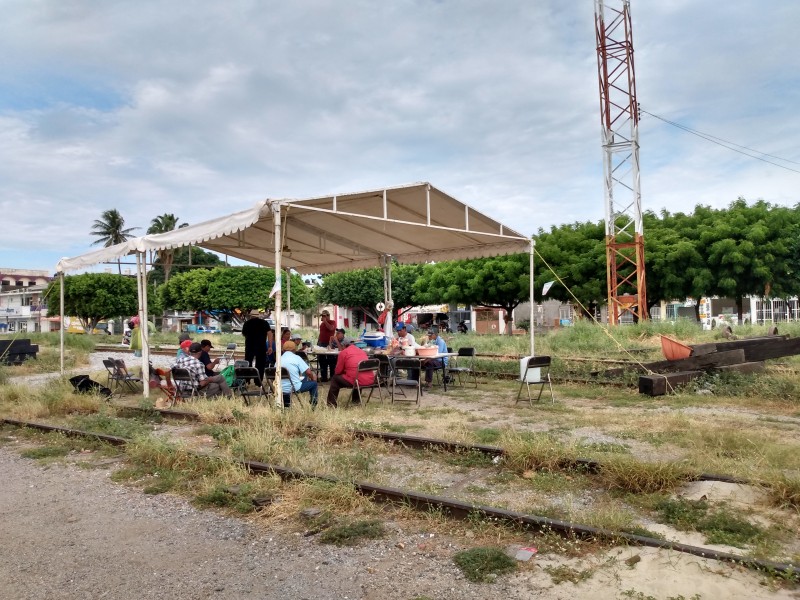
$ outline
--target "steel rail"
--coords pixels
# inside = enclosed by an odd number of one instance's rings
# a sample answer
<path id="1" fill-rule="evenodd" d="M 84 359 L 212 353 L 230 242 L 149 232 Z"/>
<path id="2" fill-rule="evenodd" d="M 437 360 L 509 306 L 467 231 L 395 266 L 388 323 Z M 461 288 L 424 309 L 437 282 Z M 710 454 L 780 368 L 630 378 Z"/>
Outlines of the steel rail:
<path id="1" fill-rule="evenodd" d="M 585 539 L 602 539 L 614 542 L 624 542 L 636 545 L 676 551 L 696 556 L 740 565 L 754 569 L 777 573 L 790 578 L 798 578 L 800 570 L 796 565 L 748 557 L 701 547 L 628 533 L 615 531 L 511 511 L 504 509 L 465 502 L 450 498 L 437 496 L 364 482 L 344 480 L 330 476 L 304 472 L 296 469 L 252 461 L 233 461 L 243 466 L 251 473 L 259 475 L 278 475 L 282 480 L 312 479 L 338 484 L 351 485 L 360 493 L 371 499 L 408 505 L 421 510 L 443 510 L 455 518 L 465 519 L 473 515 L 477 515 L 519 527 L 525 530 L 552 531 Z M 73 436 L 84 436 L 102 440 L 117 445 L 125 445 L 130 441 L 124 438 L 48 425 L 0 418 L 0 424 L 8 424 L 20 427 L 26 427 Z"/>
<path id="2" fill-rule="evenodd" d="M 506 450 L 500 447 L 478 444 L 470 444 L 407 434 L 350 428 L 350 432 L 360 439 L 380 439 L 387 442 L 398 443 L 410 448 L 426 450 L 435 449 L 447 452 L 476 452 L 493 457 L 497 457 L 506 455 Z M 162 416 L 190 421 L 200 419 L 197 413 L 172 409 L 150 409 L 135 407 L 120 407 L 124 412 L 137 413 L 160 413 Z M 558 466 L 563 469 L 576 469 L 591 473 L 598 473 L 602 468 L 602 462 L 591 459 L 578 458 L 570 460 L 565 460 Z M 702 473 L 693 476 L 692 481 L 716 481 L 727 483 L 746 485 L 765 485 L 747 479 L 726 475 Z"/>

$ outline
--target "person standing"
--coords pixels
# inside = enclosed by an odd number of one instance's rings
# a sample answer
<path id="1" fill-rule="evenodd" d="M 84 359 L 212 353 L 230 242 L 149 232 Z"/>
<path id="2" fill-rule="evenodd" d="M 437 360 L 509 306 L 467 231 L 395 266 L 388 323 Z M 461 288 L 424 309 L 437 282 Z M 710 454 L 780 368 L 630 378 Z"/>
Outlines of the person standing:
<path id="1" fill-rule="evenodd" d="M 320 314 L 319 337 L 318 335 L 317 345 L 323 347 L 328 347 L 336 329 L 335 324 L 330 318 L 330 314 L 328 310 L 323 310 Z M 319 358 L 320 378 L 320 382 L 328 382 L 333 373 L 336 363 L 336 357 L 324 354 L 320 354 Z"/>
<path id="2" fill-rule="evenodd" d="M 261 318 L 257 312 L 252 312 L 242 328 L 242 333 L 245 339 L 245 358 L 251 366 L 255 366 L 262 378 L 267 361 L 267 343 L 268 333 L 271 329 L 268 321 Z"/>
<path id="3" fill-rule="evenodd" d="M 130 347 L 136 357 L 142 357 L 142 341 L 140 325 L 140 320 L 138 316 L 134 316 L 129 322 L 131 327 Z"/>
<path id="4" fill-rule="evenodd" d="M 326 399 L 328 406 L 336 407 L 338 394 L 341 388 L 354 388 L 357 378 L 359 385 L 365 386 L 373 384 L 375 376 L 374 372 L 366 372 L 358 373 L 358 366 L 360 362 L 369 358 L 365 351 L 353 344 L 353 340 L 346 336 L 341 339 L 340 344 L 343 349 L 340 351 L 334 373 L 332 377 L 328 394 Z M 352 399 L 353 404 L 360 404 L 360 397 L 354 392 Z"/>

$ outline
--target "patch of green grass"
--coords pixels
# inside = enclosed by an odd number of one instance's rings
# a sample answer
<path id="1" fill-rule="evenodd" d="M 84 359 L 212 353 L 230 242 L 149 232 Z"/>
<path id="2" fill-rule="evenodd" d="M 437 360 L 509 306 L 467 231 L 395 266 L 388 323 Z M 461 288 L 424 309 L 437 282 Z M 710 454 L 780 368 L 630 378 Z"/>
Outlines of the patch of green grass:
<path id="1" fill-rule="evenodd" d="M 630 449 L 627 445 L 613 442 L 579 442 L 577 447 L 580 452 L 612 453 L 619 454 L 630 454 Z"/>
<path id="2" fill-rule="evenodd" d="M 115 436 L 130 439 L 136 437 L 145 436 L 152 432 L 152 426 L 138 418 L 117 418 L 102 412 L 95 414 L 74 416 L 70 420 L 71 426 L 79 430 Z"/>
<path id="3" fill-rule="evenodd" d="M 472 468 L 484 468 L 492 465 L 492 457 L 482 452 L 474 450 L 449 453 L 442 453 L 441 456 L 445 463 L 456 466 Z"/>
<path id="4" fill-rule="evenodd" d="M 179 484 L 180 478 L 179 474 L 173 471 L 167 470 L 159 472 L 152 477 L 146 480 L 142 490 L 144 494 L 153 495 L 158 495 L 173 490 Z"/>
<path id="5" fill-rule="evenodd" d="M 21 456 L 25 458 L 36 459 L 46 459 L 66 456 L 71 452 L 70 448 L 62 446 L 45 446 L 43 447 L 28 449 L 21 452 Z"/>
<path id="6" fill-rule="evenodd" d="M 800 509 L 800 478 L 796 477 L 791 477 L 784 474 L 783 473 L 769 481 L 768 493 L 772 503 L 781 508 L 787 508 Z"/>
<path id="7" fill-rule="evenodd" d="M 728 545 L 743 548 L 749 544 L 755 543 L 767 534 L 764 529 L 749 522 L 737 514 L 726 505 L 713 510 L 707 502 L 702 500 L 696 501 L 666 498 L 657 504 L 656 508 L 665 522 L 682 530 L 693 530 L 705 534 L 707 543 Z"/>
<path id="8" fill-rule="evenodd" d="M 512 571 L 516 569 L 516 561 L 504 553 L 501 549 L 492 547 L 479 547 L 456 553 L 453 558 L 455 563 L 469 581 L 478 582 L 493 582 L 498 575 Z"/>
<path id="9" fill-rule="evenodd" d="M 257 505 L 253 502 L 255 487 L 251 484 L 247 483 L 243 483 L 238 485 L 230 485 L 218 484 L 211 489 L 200 493 L 195 498 L 195 503 L 202 507 L 213 506 L 233 509 L 240 513 L 245 514 L 254 511 Z"/>
<path id="10" fill-rule="evenodd" d="M 561 565 L 557 566 L 548 566 L 543 569 L 550 575 L 552 582 L 556 585 L 566 582 L 570 582 L 576 584 L 591 578 L 594 573 L 593 569 L 578 570 L 566 565 Z"/>
<path id="11" fill-rule="evenodd" d="M 361 520 L 359 521 L 347 522 L 332 526 L 322 533 L 319 540 L 323 543 L 333 544 L 339 546 L 351 546 L 356 545 L 361 539 L 375 539 L 383 537 L 385 534 L 383 523 L 377 520 Z"/>
<path id="12" fill-rule="evenodd" d="M 501 430 L 494 428 L 482 428 L 474 431 L 474 436 L 477 444 L 491 444 L 497 442 L 501 438 L 502 434 Z"/>

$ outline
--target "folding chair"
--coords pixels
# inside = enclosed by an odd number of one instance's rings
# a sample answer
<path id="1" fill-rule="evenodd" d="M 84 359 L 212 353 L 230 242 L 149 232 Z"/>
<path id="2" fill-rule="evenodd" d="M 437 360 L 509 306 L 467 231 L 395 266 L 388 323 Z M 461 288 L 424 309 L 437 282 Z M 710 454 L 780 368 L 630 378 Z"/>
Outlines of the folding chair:
<path id="1" fill-rule="evenodd" d="M 285 381 L 289 381 L 290 393 L 290 404 L 292 401 L 295 397 L 299 403 L 302 407 L 303 403 L 299 393 L 292 384 L 290 375 L 288 371 L 285 367 L 281 367 L 281 382 Z M 283 391 L 281 388 L 281 399 L 280 406 L 283 406 Z"/>
<path id="2" fill-rule="evenodd" d="M 102 360 L 107 372 L 107 387 L 115 391 L 120 384 L 119 377 L 115 363 L 115 360 L 112 358 Z"/>
<path id="3" fill-rule="evenodd" d="M 197 396 L 197 391 L 194 380 L 187 368 L 172 367 L 172 378 L 176 385 L 176 400 L 184 401 L 191 400 Z M 181 383 L 186 384 L 182 386 Z"/>
<path id="4" fill-rule="evenodd" d="M 237 385 L 239 381 L 243 382 L 234 389 L 239 392 L 246 405 L 250 405 L 249 398 L 253 397 L 257 398 L 268 397 L 268 394 L 263 384 L 262 379 L 257 368 L 249 366 L 235 366 L 234 369 Z M 249 388 L 250 382 L 256 385 L 254 390 Z"/>
<path id="5" fill-rule="evenodd" d="M 458 384 L 464 387 L 471 377 L 477 390 L 477 376 L 474 367 L 475 348 L 466 347 L 458 349 L 458 357 L 451 357 L 451 362 L 456 364 L 448 367 L 448 374 L 458 379 Z M 463 362 L 467 363 L 465 366 Z"/>
<path id="6" fill-rule="evenodd" d="M 363 407 L 367 404 L 375 388 L 379 389 L 379 397 L 382 403 L 382 388 L 380 374 L 380 370 L 381 364 L 379 359 L 371 359 L 360 361 L 357 367 L 357 374 L 355 382 L 350 395 L 351 403 L 356 392 L 361 400 Z M 358 374 L 363 373 L 369 373 L 370 371 L 374 376 L 374 383 L 367 385 L 361 385 L 358 380 Z M 370 395 L 364 400 L 362 396 L 362 390 L 370 389 Z"/>
<path id="7" fill-rule="evenodd" d="M 398 388 L 400 392 L 405 398 L 405 393 L 402 388 L 405 387 L 414 387 L 416 390 L 416 396 L 415 401 L 418 406 L 422 395 L 423 394 L 419 375 L 416 379 L 411 379 L 409 371 L 417 370 L 421 376 L 421 361 L 417 358 L 405 358 L 399 357 L 394 360 L 392 372 L 391 387 L 391 402 L 393 403 L 395 399 L 395 393 Z M 398 375 L 400 370 L 407 370 L 407 378 L 399 378 Z"/>
<path id="8" fill-rule="evenodd" d="M 237 344 L 235 343 L 228 343 L 224 352 L 221 358 L 221 362 L 225 361 L 226 365 L 230 364 L 231 362 L 235 360 L 235 355 Z"/>
<path id="9" fill-rule="evenodd" d="M 549 371 L 551 364 L 551 356 L 539 356 L 537 357 L 529 357 L 525 368 L 515 404 L 519 402 L 523 384 L 527 386 L 529 401 L 532 407 L 534 401 L 531 396 L 530 385 L 539 385 L 540 387 L 536 402 L 540 400 L 545 384 L 549 386 L 552 402 L 555 403 L 553 392 Z M 539 370 L 539 379 L 536 381 L 529 381 L 534 374 L 534 370 Z"/>
<path id="10" fill-rule="evenodd" d="M 124 385 L 134 392 L 138 391 L 135 384 L 144 384 L 141 378 L 130 374 L 123 360 L 117 358 L 114 362 L 117 373 L 118 381 L 118 385 Z"/>
<path id="11" fill-rule="evenodd" d="M 388 356 L 384 354 L 377 354 L 372 357 L 380 362 L 380 366 L 378 375 L 384 388 L 388 391 L 391 384 L 392 367 L 391 362 Z"/>

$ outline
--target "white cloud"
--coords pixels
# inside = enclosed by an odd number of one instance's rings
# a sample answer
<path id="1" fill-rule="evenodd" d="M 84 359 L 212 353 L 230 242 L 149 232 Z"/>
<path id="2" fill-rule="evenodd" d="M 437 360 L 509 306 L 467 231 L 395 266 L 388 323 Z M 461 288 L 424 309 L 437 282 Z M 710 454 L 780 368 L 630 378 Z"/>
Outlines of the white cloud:
<path id="1" fill-rule="evenodd" d="M 257 2 L 134 3 L 110 0 L 100 3 L 15 2 L 0 25 L 0 54 L 5 58 L 0 80 L 0 207 L 13 211 L 16 227 L 4 228 L 0 264 L 42 259 L 28 266 L 48 268 L 61 256 L 90 248 L 89 225 L 105 209 L 118 208 L 130 226 L 147 227 L 151 218 L 168 211 L 191 223 L 250 205 L 263 197 L 301 197 L 427 180 L 526 234 L 557 223 L 603 218 L 602 159 L 592 3 L 443 1 Z M 722 9 L 710 2 L 633 3 L 638 99 L 646 110 L 739 143 L 797 160 L 800 54 L 794 50 L 800 5 L 784 0 L 764 4 L 751 0 L 733 0 Z M 642 192 L 645 209 L 690 210 L 697 202 L 725 206 L 739 195 L 794 205 L 799 175 L 733 154 L 645 115 L 641 125 Z M 11 250 L 32 243 L 48 251 L 23 257 Z"/>

